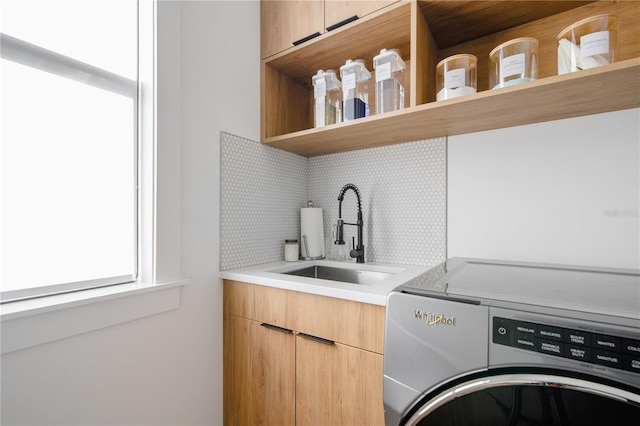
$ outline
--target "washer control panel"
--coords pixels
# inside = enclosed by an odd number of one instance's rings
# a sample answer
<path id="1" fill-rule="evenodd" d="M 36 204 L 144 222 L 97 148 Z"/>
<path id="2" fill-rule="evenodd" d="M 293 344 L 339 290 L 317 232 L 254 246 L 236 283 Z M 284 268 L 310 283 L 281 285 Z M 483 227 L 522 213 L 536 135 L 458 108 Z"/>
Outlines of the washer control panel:
<path id="1" fill-rule="evenodd" d="M 495 316 L 493 320 L 493 343 L 514 347 L 537 352 L 628 371 L 640 374 L 640 340 L 632 339 L 623 337 L 589 332 L 530 322 L 515 320 Z"/>

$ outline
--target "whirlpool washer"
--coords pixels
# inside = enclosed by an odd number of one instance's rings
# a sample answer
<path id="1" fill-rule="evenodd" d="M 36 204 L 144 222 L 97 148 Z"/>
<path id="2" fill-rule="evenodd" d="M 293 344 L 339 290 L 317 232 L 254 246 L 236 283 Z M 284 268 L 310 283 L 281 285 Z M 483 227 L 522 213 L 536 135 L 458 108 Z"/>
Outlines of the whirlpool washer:
<path id="1" fill-rule="evenodd" d="M 628 421 L 640 419 L 640 272 L 636 270 L 604 269 L 473 259 L 453 258 L 393 291 L 388 295 L 384 355 L 384 393 L 385 421 L 387 425 L 598 425 L 635 424 Z"/>

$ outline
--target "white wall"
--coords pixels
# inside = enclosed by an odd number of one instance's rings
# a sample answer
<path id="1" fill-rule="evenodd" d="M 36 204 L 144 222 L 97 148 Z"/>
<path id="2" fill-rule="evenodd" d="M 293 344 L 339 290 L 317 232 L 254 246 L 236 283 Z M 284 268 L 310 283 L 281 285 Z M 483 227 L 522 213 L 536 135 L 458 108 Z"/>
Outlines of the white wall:
<path id="1" fill-rule="evenodd" d="M 639 208 L 640 186 L 640 114 L 638 109 L 609 113 L 453 137 L 449 138 L 448 167 L 448 257 L 461 256 L 598 266 L 640 268 Z"/>
<path id="2" fill-rule="evenodd" d="M 258 1 L 189 1 L 182 3 L 182 82 L 182 202 L 182 272 L 192 280 L 189 303 L 194 310 L 194 331 L 201 346 L 190 346 L 191 358 L 202 374 L 189 379 L 195 384 L 189 394 L 198 399 L 196 407 L 201 417 L 196 423 L 222 424 L 222 284 L 217 277 L 219 272 L 220 150 L 220 132 L 223 131 L 254 140 L 259 140 L 260 48 L 260 21 Z"/>
<path id="3" fill-rule="evenodd" d="M 163 209 L 158 215 L 158 241 L 164 245 L 159 254 L 161 277 L 168 278 L 179 273 L 192 283 L 182 288 L 180 309 L 2 355 L 2 424 L 92 425 L 97 424 L 126 425 L 209 425 L 222 423 L 222 290 L 218 279 L 219 131 L 224 130 L 254 139 L 259 138 L 259 3 L 205 1 L 179 2 L 159 1 L 159 7 L 159 107 L 159 185 L 158 205 Z M 41 325 L 55 328 L 55 322 Z"/>

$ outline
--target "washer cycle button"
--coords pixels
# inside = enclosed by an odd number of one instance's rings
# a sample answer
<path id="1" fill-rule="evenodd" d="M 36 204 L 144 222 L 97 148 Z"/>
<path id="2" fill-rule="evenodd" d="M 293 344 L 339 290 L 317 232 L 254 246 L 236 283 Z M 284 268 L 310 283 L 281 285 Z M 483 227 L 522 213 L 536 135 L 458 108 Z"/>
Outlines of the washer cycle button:
<path id="1" fill-rule="evenodd" d="M 574 345 L 591 346 L 591 333 L 578 330 L 564 329 L 564 341 Z"/>
<path id="2" fill-rule="evenodd" d="M 563 341 L 563 329 L 559 327 L 550 326 L 542 325 L 538 325 L 538 336 L 543 339 L 547 339 Z"/>
<path id="3" fill-rule="evenodd" d="M 601 350 L 593 349 L 593 362 L 597 364 L 611 367 L 621 369 L 623 368 L 622 359 L 621 354 L 613 352 L 609 352 Z"/>
<path id="4" fill-rule="evenodd" d="M 600 349 L 604 351 L 609 351 L 620 352 L 622 349 L 621 338 L 613 336 L 598 334 L 592 334 L 592 347 Z"/>
<path id="5" fill-rule="evenodd" d="M 537 324 L 523 321 L 514 321 L 514 331 L 520 333 L 533 336 L 537 335 L 539 326 Z"/>
<path id="6" fill-rule="evenodd" d="M 586 362 L 592 362 L 591 348 L 580 345 L 573 345 L 567 344 L 566 347 L 565 357 Z"/>

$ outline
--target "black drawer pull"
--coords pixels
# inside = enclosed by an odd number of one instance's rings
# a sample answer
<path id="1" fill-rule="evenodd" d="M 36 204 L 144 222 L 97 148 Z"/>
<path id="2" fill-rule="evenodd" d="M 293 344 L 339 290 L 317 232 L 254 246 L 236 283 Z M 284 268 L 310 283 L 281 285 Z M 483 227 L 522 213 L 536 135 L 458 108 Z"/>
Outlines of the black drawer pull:
<path id="1" fill-rule="evenodd" d="M 303 333 L 298 333 L 299 336 L 304 338 L 307 339 L 321 343 L 328 345 L 334 345 L 335 343 L 334 341 Z"/>
<path id="2" fill-rule="evenodd" d="M 354 16 L 347 18 L 344 20 L 330 26 L 326 28 L 327 31 L 331 31 L 356 20 L 359 19 L 357 15 L 354 15 Z"/>
<path id="3" fill-rule="evenodd" d="M 261 323 L 260 325 L 266 328 L 277 331 L 282 332 L 287 334 L 291 334 L 292 332 L 292 330 L 286 328 L 280 327 L 266 323 Z"/>
<path id="4" fill-rule="evenodd" d="M 296 46 L 305 42 L 321 35 L 319 32 L 317 32 L 315 33 L 310 35 L 302 38 L 298 40 L 293 42 L 293 45 Z"/>

